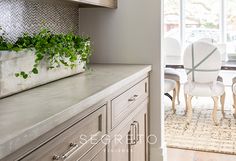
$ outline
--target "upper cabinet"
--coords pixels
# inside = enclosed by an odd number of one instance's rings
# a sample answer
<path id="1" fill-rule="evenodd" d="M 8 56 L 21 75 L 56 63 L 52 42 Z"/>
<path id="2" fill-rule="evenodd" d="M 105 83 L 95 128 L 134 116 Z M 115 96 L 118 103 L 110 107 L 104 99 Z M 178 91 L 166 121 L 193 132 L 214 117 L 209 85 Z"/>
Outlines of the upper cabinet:
<path id="1" fill-rule="evenodd" d="M 100 7 L 113 8 L 117 8 L 117 0 L 69 0 L 71 1 L 78 2 L 81 4 L 78 6 L 83 7 Z"/>

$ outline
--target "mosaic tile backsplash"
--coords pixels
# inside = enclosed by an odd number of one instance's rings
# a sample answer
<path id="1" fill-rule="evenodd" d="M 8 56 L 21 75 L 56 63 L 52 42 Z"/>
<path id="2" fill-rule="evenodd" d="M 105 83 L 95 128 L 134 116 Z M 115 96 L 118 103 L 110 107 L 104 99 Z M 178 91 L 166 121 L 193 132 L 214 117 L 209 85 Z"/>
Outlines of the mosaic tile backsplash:
<path id="1" fill-rule="evenodd" d="M 34 33 L 39 31 L 41 27 L 47 28 L 55 33 L 66 33 L 71 32 L 78 33 L 79 28 L 78 23 L 79 25 L 79 10 L 78 5 L 67 2 L 62 2 L 57 0 L 56 2 L 51 0 L 50 2 L 43 1 L 27 0 L 0 0 L 0 25 L 8 34 L 8 38 L 13 41 L 24 32 L 28 32 L 30 34 Z"/>

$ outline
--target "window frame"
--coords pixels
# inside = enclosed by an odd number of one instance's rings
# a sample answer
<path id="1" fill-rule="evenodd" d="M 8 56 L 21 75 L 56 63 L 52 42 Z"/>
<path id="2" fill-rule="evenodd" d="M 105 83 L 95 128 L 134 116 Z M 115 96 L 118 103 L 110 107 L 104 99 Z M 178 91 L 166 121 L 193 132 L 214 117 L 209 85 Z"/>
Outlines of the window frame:
<path id="1" fill-rule="evenodd" d="M 219 0 L 220 5 L 219 16 L 219 33 L 220 31 L 219 38 L 219 43 L 222 43 L 227 44 L 227 25 L 228 25 L 226 20 L 227 18 L 227 0 Z M 185 13 L 185 9 L 186 1 L 188 0 L 179 0 L 180 2 L 178 8 L 180 9 L 179 12 L 180 16 L 179 25 L 180 35 L 179 35 L 181 47 L 183 48 L 186 44 L 185 43 L 185 37 L 186 25 L 185 21 L 186 17 Z M 229 53 L 226 53 L 228 58 L 229 59 L 225 61 L 232 60 L 229 56 Z"/>

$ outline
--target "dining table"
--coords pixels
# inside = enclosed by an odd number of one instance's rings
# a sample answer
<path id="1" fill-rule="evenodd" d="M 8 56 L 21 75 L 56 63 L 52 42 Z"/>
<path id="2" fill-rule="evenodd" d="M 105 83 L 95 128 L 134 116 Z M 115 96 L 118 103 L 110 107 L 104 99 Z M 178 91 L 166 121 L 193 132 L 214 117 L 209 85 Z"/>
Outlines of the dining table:
<path id="1" fill-rule="evenodd" d="M 180 69 L 184 69 L 183 57 L 179 56 L 166 56 L 165 59 L 165 67 L 168 68 Z M 235 71 L 236 73 L 236 60 L 234 61 L 222 61 L 221 71 L 222 70 L 228 70 Z M 164 94 L 172 100 L 172 96 L 168 93 L 166 93 Z"/>
<path id="2" fill-rule="evenodd" d="M 183 57 L 179 56 L 169 56 L 165 57 L 165 67 L 168 68 L 180 69 L 184 69 Z M 222 61 L 221 71 L 222 70 L 235 70 L 236 72 L 236 60 L 232 61 L 234 60 L 230 61 Z"/>

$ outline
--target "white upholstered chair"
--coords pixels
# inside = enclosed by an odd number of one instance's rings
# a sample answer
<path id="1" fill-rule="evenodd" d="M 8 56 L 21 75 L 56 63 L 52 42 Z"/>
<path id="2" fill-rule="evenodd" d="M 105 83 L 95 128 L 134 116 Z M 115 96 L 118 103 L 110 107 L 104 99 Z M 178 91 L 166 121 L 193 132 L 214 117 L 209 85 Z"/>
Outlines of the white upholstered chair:
<path id="1" fill-rule="evenodd" d="M 217 80 L 218 75 L 221 68 L 221 62 L 220 53 L 218 49 L 212 44 L 200 41 L 199 41 L 192 44 L 187 47 L 184 53 L 184 66 L 186 70 L 188 76 L 188 80 L 184 86 L 184 91 L 187 102 L 187 106 L 186 110 L 188 118 L 187 117 L 187 122 L 190 123 L 192 116 L 192 108 L 191 101 L 193 96 L 202 97 L 212 97 L 214 103 L 214 107 L 212 115 L 213 120 L 216 125 L 218 125 L 217 116 L 218 100 L 220 96 L 223 117 L 224 115 L 224 109 L 225 91 L 223 83 L 218 81 Z"/>
<path id="2" fill-rule="evenodd" d="M 221 54 L 221 60 L 223 61 L 227 61 L 228 59 L 226 49 L 227 48 L 225 43 L 219 43 L 215 40 L 211 38 L 202 38 L 197 41 L 200 41 L 205 42 L 216 45 Z"/>
<path id="3" fill-rule="evenodd" d="M 170 37 L 166 37 L 164 40 L 164 52 L 166 57 L 171 56 L 180 57 L 181 55 L 181 46 L 179 41 L 175 39 Z M 178 104 L 180 104 L 180 97 L 179 99 L 180 91 L 180 73 L 175 69 L 169 68 L 165 68 L 165 72 L 164 70 L 165 75 L 165 79 L 170 79 L 176 81 L 176 92 Z"/>
<path id="4" fill-rule="evenodd" d="M 221 54 L 221 56 L 223 51 L 221 51 L 222 49 L 221 45 L 222 45 L 221 43 L 219 47 L 218 44 L 215 43 L 217 43 L 216 40 L 215 40 L 211 38 L 202 38 L 197 41 L 199 41 L 209 43 L 217 46 L 217 47 Z M 218 76 L 217 79 L 218 81 L 223 82 L 223 78 L 220 76 Z"/>
<path id="5" fill-rule="evenodd" d="M 233 101 L 234 105 L 233 103 L 234 111 L 234 118 L 236 118 L 236 77 L 234 77 L 232 81 L 233 81 L 232 87 L 233 97 Z"/>
<path id="6" fill-rule="evenodd" d="M 215 40 L 211 38 L 202 38 L 197 41 L 200 41 L 205 42 L 213 44 L 216 43 L 216 40 Z"/>
<path id="7" fill-rule="evenodd" d="M 181 46 L 179 41 L 175 39 L 170 37 L 166 37 L 164 40 L 164 52 L 165 56 L 171 56 L 180 57 L 181 55 Z"/>
<path id="8" fill-rule="evenodd" d="M 169 79 L 165 79 L 164 84 L 164 93 L 168 93 L 172 91 L 173 91 L 172 102 L 172 108 L 174 114 L 176 111 L 175 105 L 176 93 L 176 82 L 173 80 Z"/>
<path id="9" fill-rule="evenodd" d="M 180 74 L 177 70 L 170 68 L 165 68 L 164 75 L 165 79 L 170 79 L 175 81 L 176 83 L 176 91 L 177 101 L 179 105 L 180 103 L 180 95 L 179 97 L 180 93 Z"/>

